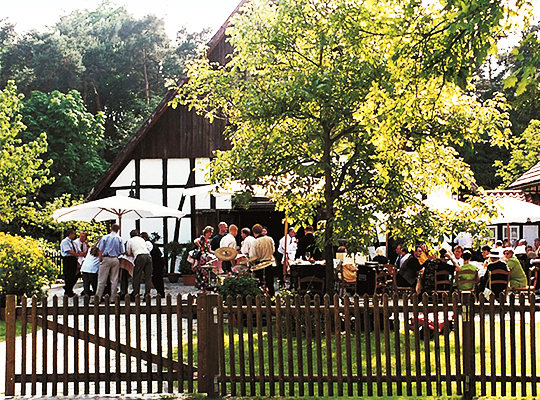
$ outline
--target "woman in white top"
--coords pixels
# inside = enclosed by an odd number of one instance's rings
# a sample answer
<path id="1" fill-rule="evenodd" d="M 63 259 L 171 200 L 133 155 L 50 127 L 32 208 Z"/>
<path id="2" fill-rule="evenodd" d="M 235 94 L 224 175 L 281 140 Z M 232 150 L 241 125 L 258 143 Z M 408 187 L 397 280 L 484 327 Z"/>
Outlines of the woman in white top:
<path id="1" fill-rule="evenodd" d="M 81 271 L 83 279 L 83 290 L 82 294 L 92 296 L 96 293 L 97 289 L 99 267 L 100 263 L 99 258 L 99 250 L 95 244 L 90 249 L 83 261 L 81 268 Z"/>

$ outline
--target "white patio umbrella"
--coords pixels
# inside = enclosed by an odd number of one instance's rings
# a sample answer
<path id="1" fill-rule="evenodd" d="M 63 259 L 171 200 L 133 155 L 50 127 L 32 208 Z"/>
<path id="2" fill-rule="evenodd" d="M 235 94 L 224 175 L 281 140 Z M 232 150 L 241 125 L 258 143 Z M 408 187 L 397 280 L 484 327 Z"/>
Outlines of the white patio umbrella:
<path id="1" fill-rule="evenodd" d="M 116 195 L 111 197 L 97 200 L 67 208 L 63 208 L 55 211 L 52 215 L 53 219 L 58 222 L 73 221 L 93 221 L 118 220 L 120 226 L 123 217 L 134 219 L 157 217 L 170 217 L 181 218 L 187 214 L 177 210 L 153 203 L 129 197 Z"/>

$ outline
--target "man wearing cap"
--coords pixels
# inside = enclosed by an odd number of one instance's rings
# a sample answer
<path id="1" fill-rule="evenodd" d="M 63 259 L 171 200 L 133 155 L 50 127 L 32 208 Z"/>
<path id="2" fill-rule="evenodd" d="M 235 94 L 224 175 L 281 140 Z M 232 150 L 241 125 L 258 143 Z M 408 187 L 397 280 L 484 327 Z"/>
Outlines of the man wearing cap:
<path id="1" fill-rule="evenodd" d="M 238 246 L 237 245 L 236 238 L 238 231 L 238 227 L 232 223 L 229 228 L 229 233 L 227 234 L 221 239 L 219 247 L 222 248 L 226 247 L 231 248 L 237 250 Z M 222 267 L 225 272 L 230 272 L 233 265 L 232 261 L 222 261 Z"/>
<path id="2" fill-rule="evenodd" d="M 510 272 L 509 283 L 510 288 L 522 288 L 527 286 L 527 277 L 524 272 L 520 262 L 514 255 L 514 249 L 510 247 L 505 248 L 503 253 L 507 264 L 507 266 Z"/>
<path id="3" fill-rule="evenodd" d="M 111 285 L 111 299 L 113 302 L 117 294 L 117 290 L 119 271 L 119 261 L 118 257 L 125 252 L 124 244 L 121 238 L 118 234 L 120 227 L 118 224 L 113 224 L 110 233 L 102 237 L 102 238 L 98 244 L 99 256 L 101 263 L 98 273 L 98 285 L 96 295 L 101 299 L 105 290 L 108 278 L 110 277 Z"/>

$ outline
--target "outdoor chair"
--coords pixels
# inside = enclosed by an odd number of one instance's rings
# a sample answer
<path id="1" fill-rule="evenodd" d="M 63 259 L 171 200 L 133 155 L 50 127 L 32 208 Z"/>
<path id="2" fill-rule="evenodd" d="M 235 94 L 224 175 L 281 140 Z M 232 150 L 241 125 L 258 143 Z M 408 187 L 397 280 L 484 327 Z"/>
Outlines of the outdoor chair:
<path id="1" fill-rule="evenodd" d="M 309 294 L 310 296 L 314 296 L 318 294 L 322 297 L 325 293 L 325 280 L 321 278 L 314 276 L 309 276 L 298 279 L 298 294 L 301 295 Z"/>
<path id="2" fill-rule="evenodd" d="M 406 294 L 410 296 L 414 293 L 415 293 L 415 287 L 408 287 L 398 286 L 397 281 L 398 270 L 397 268 L 393 268 L 392 279 L 393 283 L 394 293 L 396 293 L 401 296 L 404 294 Z"/>
<path id="3" fill-rule="evenodd" d="M 391 295 L 393 291 L 393 276 L 390 272 L 385 266 L 381 271 L 377 273 L 376 278 L 376 283 L 375 294 L 386 294 Z"/>
<path id="4" fill-rule="evenodd" d="M 488 286 L 491 291 L 492 291 L 497 297 L 498 293 L 504 294 L 505 298 L 507 296 L 508 290 L 509 277 L 510 273 L 507 269 L 497 269 L 492 271 L 489 271 Z M 500 285 L 503 289 L 498 291 L 493 290 L 494 285 Z"/>
<path id="5" fill-rule="evenodd" d="M 471 293 L 476 296 L 476 290 L 479 280 L 478 275 L 478 271 L 462 270 L 456 272 L 455 281 L 456 285 L 456 289 L 459 294 L 464 293 Z"/>
<path id="6" fill-rule="evenodd" d="M 445 293 L 450 294 L 452 291 L 452 281 L 450 273 L 445 270 L 435 272 L 435 284 L 434 293 Z"/>
<path id="7" fill-rule="evenodd" d="M 356 266 L 352 264 L 348 264 L 340 263 L 338 271 L 338 281 L 339 285 L 338 292 L 341 295 L 345 295 L 349 293 L 355 294 L 357 286 L 357 270 Z"/>

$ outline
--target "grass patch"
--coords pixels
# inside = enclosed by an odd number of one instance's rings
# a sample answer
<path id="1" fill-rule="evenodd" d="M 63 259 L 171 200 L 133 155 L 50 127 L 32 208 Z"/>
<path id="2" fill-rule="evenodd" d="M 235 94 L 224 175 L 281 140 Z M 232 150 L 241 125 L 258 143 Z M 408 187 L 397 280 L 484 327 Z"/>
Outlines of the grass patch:
<path id="1" fill-rule="evenodd" d="M 6 322 L 4 321 L 0 321 L 0 342 L 1 342 L 5 341 L 6 327 Z M 22 325 L 20 321 L 16 321 L 16 335 L 17 337 L 21 335 L 21 327 Z"/>

